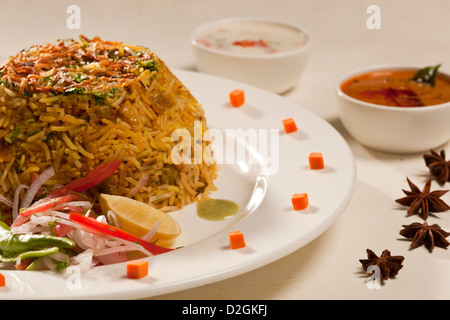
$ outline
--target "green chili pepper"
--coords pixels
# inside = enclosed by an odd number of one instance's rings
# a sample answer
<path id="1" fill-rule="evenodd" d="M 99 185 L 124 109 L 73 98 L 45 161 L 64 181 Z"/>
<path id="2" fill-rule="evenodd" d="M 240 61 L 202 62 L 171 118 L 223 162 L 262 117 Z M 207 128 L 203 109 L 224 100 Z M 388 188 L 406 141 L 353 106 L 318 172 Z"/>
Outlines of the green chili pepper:
<path id="1" fill-rule="evenodd" d="M 45 249 L 26 251 L 21 253 L 5 254 L 1 254 L 0 252 L 0 261 L 5 262 L 13 262 L 20 258 L 21 261 L 25 261 L 23 260 L 38 258 L 53 254 L 59 251 L 59 247 L 51 247 L 49 248 L 45 248 Z"/>
<path id="2" fill-rule="evenodd" d="M 37 235 L 33 234 L 29 235 L 23 235 L 13 234 L 9 227 L 5 223 L 0 221 L 0 261 L 13 261 L 19 257 L 22 259 L 28 259 L 32 257 L 37 257 L 52 254 L 62 248 L 70 248 L 75 246 L 75 243 L 71 239 L 47 235 Z"/>

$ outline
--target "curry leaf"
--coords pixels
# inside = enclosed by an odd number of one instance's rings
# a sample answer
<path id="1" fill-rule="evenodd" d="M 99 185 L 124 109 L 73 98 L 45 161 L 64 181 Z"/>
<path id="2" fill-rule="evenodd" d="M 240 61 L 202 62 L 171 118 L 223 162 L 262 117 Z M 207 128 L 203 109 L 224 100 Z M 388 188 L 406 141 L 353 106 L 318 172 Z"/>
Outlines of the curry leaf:
<path id="1" fill-rule="evenodd" d="M 420 70 L 415 74 L 411 80 L 422 83 L 430 84 L 433 88 L 435 84 L 435 78 L 438 70 L 441 65 L 442 64 L 439 64 L 435 66 L 429 66 L 424 68 Z"/>

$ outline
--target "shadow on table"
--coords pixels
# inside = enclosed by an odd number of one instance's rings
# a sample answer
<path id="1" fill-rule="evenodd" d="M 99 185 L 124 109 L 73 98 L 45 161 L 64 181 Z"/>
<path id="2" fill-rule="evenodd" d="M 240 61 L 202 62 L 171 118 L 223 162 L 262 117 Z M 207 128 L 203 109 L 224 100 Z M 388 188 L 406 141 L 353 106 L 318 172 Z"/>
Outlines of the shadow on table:
<path id="1" fill-rule="evenodd" d="M 422 157 L 423 153 L 400 154 L 396 154 L 379 151 L 369 148 L 361 144 L 351 136 L 351 134 L 346 130 L 339 117 L 328 120 L 328 121 L 341 135 L 346 141 L 352 150 L 356 158 L 375 158 L 380 161 L 387 162 L 400 159 L 407 160 L 414 159 L 418 157 Z M 443 145 L 440 149 L 445 147 Z"/>

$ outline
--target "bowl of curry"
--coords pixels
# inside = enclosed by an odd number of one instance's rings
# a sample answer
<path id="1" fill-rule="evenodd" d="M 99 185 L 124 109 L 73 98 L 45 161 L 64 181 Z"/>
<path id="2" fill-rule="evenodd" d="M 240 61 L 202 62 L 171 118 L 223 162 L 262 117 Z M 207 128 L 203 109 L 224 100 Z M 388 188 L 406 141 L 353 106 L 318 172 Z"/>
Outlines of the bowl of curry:
<path id="1" fill-rule="evenodd" d="M 448 142 L 450 138 L 450 127 L 448 123 L 450 116 L 450 75 L 439 71 L 440 65 L 426 67 L 392 66 L 378 66 L 361 69 L 345 75 L 338 83 L 336 88 L 339 102 L 341 121 L 349 133 L 358 141 L 367 147 L 380 151 L 392 153 L 414 153 L 426 151 L 440 146 Z"/>

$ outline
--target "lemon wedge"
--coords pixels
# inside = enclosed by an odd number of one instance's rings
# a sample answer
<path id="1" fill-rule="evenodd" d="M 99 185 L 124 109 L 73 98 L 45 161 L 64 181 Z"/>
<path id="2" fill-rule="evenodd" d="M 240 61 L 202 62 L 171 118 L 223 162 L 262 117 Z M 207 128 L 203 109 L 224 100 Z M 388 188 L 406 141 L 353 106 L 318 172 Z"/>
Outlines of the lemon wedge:
<path id="1" fill-rule="evenodd" d="M 154 226 L 159 221 L 160 224 L 154 236 L 149 241 L 161 246 L 168 245 L 181 233 L 181 229 L 175 219 L 168 214 L 158 210 L 144 203 L 127 197 L 104 194 L 100 194 L 100 205 L 102 212 L 106 213 L 110 210 L 114 213 L 121 229 L 140 238 L 147 234 Z"/>

